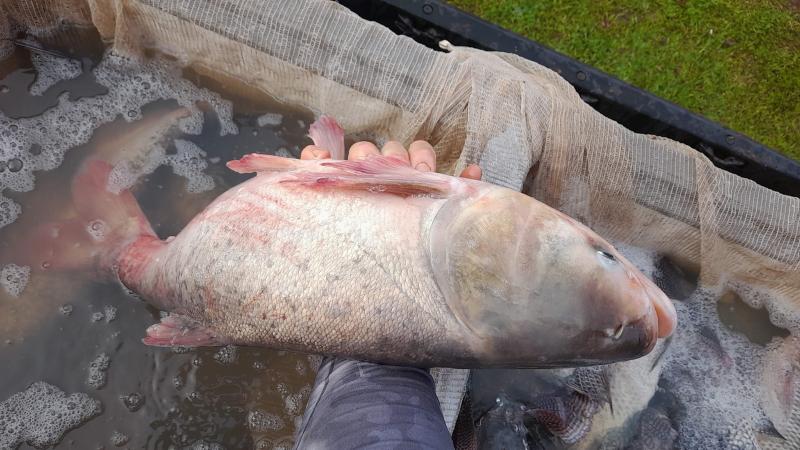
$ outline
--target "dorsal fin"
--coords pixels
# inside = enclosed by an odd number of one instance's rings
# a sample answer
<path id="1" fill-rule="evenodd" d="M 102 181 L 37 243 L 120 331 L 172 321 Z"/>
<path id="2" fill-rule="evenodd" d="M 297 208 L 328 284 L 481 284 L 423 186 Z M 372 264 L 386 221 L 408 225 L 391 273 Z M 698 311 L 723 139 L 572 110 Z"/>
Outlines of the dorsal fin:
<path id="1" fill-rule="evenodd" d="M 291 172 L 291 175 L 280 179 L 280 183 L 300 185 L 320 189 L 362 190 L 403 196 L 422 195 L 437 197 L 445 197 L 451 190 L 451 177 L 431 172 L 421 172 L 412 168 L 405 162 L 396 158 L 375 155 L 363 160 L 341 161 L 299 160 L 268 155 L 251 154 L 227 163 L 228 167 L 239 173 L 260 172 Z"/>
<path id="2" fill-rule="evenodd" d="M 329 116 L 324 115 L 309 126 L 309 134 L 315 145 L 329 151 L 333 160 L 343 160 L 345 155 L 344 142 L 344 131 L 335 119 Z"/>

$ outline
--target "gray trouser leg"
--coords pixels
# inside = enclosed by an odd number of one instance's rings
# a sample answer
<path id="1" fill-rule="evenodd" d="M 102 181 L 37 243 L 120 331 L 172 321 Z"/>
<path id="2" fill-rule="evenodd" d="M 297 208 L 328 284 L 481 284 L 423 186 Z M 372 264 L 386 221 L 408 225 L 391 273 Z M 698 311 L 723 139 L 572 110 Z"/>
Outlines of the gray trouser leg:
<path id="1" fill-rule="evenodd" d="M 381 365 L 357 361 L 334 358 L 326 358 L 321 365 L 303 418 L 303 422 L 297 433 L 295 448 L 304 450 L 311 449 L 386 449 L 452 449 L 453 445 L 438 403 L 432 378 L 426 369 Z"/>

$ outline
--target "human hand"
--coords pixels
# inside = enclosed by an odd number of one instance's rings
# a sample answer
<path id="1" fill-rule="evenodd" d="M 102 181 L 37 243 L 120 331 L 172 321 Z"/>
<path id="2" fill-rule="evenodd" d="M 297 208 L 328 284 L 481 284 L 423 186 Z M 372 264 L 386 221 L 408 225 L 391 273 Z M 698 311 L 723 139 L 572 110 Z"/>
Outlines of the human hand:
<path id="1" fill-rule="evenodd" d="M 401 143 L 394 141 L 388 141 L 380 151 L 372 142 L 361 141 L 352 145 L 348 154 L 348 160 L 363 159 L 371 155 L 379 155 L 390 156 L 408 162 L 410 166 L 423 172 L 436 170 L 436 155 L 432 147 L 428 142 L 419 140 L 412 143 L 407 150 Z M 318 159 L 328 159 L 332 156 L 328 150 L 315 145 L 309 145 L 303 149 L 300 156 L 301 160 Z M 478 165 L 473 164 L 466 167 L 459 176 L 470 179 L 480 180 L 482 173 Z"/>

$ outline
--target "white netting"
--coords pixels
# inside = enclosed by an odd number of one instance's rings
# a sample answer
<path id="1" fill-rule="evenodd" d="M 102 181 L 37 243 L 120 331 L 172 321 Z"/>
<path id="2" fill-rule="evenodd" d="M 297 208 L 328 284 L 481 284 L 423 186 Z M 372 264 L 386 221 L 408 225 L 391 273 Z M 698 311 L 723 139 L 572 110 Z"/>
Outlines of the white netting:
<path id="1" fill-rule="evenodd" d="M 158 49 L 201 73 L 226 82 L 229 88 L 272 97 L 282 102 L 337 117 L 349 136 L 408 143 L 420 138 L 429 140 L 436 149 L 442 170 L 452 173 L 475 161 L 484 168 L 484 180 L 526 192 L 577 218 L 613 241 L 651 250 L 700 271 L 700 284 L 714 289 L 738 282 L 771 293 L 757 301 L 797 337 L 800 329 L 800 199 L 784 196 L 714 167 L 703 155 L 684 145 L 664 138 L 633 133 L 588 107 L 567 82 L 551 70 L 514 55 L 458 48 L 446 53 L 432 51 L 377 24 L 365 21 L 334 2 L 237 0 L 206 2 L 186 0 L 117 0 L 26 1 L 0 0 L 0 32 L 9 33 L 18 26 L 42 34 L 64 21 L 94 25 L 119 53 L 135 57 L 145 49 Z M 454 376 L 446 389 L 439 386 L 443 398 L 460 398 L 466 377 Z M 784 420 L 783 430 L 798 430 L 798 406 L 795 402 Z M 458 411 L 458 400 L 453 400 L 444 409 Z"/>

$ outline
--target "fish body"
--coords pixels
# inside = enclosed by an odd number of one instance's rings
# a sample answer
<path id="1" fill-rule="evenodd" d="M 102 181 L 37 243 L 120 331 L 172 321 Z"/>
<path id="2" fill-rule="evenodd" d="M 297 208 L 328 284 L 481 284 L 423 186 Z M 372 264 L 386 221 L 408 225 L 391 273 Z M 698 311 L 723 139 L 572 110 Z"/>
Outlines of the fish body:
<path id="1" fill-rule="evenodd" d="M 149 329 L 144 342 L 151 345 L 253 345 L 346 356 L 379 362 L 425 366 L 473 367 L 486 366 L 551 367 L 596 364 L 638 357 L 650 351 L 659 335 L 669 334 L 674 326 L 674 309 L 661 291 L 600 237 L 569 217 L 523 194 L 486 183 L 413 170 L 398 159 L 377 156 L 363 161 L 300 161 L 264 155 L 250 155 L 228 164 L 233 170 L 259 174 L 221 195 L 176 236 L 163 241 L 156 237 L 129 191 L 107 191 L 109 164 L 92 160 L 73 184 L 73 197 L 89 240 L 80 248 L 84 259 L 117 278 L 127 287 L 171 315 Z M 41 267 L 57 267 L 64 244 L 54 231 L 40 243 Z M 75 228 L 69 233 L 75 240 L 82 230 Z"/>

